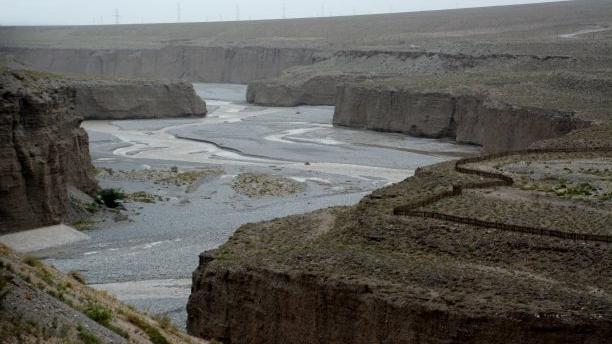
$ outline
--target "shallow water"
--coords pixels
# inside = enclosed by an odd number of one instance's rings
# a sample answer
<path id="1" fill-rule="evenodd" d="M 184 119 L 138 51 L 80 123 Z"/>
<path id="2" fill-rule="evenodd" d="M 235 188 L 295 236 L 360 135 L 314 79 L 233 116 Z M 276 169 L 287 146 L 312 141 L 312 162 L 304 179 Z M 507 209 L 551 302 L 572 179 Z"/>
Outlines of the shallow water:
<path id="1" fill-rule="evenodd" d="M 412 138 L 405 135 L 332 127 L 333 107 L 317 107 L 277 108 L 252 106 L 244 102 L 246 87 L 238 85 L 196 84 L 196 91 L 204 98 L 212 111 L 204 119 L 174 119 L 107 121 L 85 121 L 82 126 L 89 132 L 91 154 L 96 166 L 120 170 L 167 169 L 173 166 L 183 169 L 210 167 L 223 168 L 223 173 L 205 178 L 195 188 L 157 184 L 150 181 L 119 180 L 109 176 L 98 178 L 102 187 L 119 187 L 128 192 L 145 191 L 160 197 L 163 201 L 151 204 L 126 203 L 130 221 L 106 221 L 87 232 L 91 240 L 41 252 L 47 261 L 64 271 L 79 270 L 94 287 L 107 290 L 126 302 L 153 313 L 166 313 L 182 328 L 185 324 L 186 316 L 185 307 L 189 291 L 189 279 L 198 262 L 198 253 L 222 245 L 239 225 L 339 205 L 351 205 L 373 190 L 409 177 L 416 168 L 475 152 L 477 148 L 436 140 Z M 304 192 L 286 197 L 251 198 L 234 192 L 231 186 L 234 177 L 243 172 L 268 173 L 287 177 L 304 184 Z"/>

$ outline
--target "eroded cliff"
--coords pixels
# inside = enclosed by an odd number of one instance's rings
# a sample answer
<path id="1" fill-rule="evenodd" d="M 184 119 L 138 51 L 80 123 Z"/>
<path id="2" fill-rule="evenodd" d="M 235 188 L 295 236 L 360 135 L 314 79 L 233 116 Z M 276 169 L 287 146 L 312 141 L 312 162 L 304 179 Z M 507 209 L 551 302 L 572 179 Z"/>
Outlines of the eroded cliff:
<path id="1" fill-rule="evenodd" d="M 561 136 L 575 129 L 586 127 L 590 122 L 579 118 L 571 112 L 543 109 L 534 107 L 516 106 L 493 100 L 485 95 L 457 95 L 439 92 L 425 92 L 389 87 L 350 85 L 343 85 L 338 88 L 338 93 L 333 121 L 335 125 L 357 127 L 375 130 L 406 133 L 415 136 L 435 138 L 454 138 L 457 142 L 482 145 L 486 151 L 498 151 L 524 149 L 536 141 Z"/>
<path id="2" fill-rule="evenodd" d="M 161 48 L 141 49 L 88 49 L 30 48 L 0 47 L 0 55 L 18 62 L 27 68 L 44 71 L 96 77 L 110 77 L 181 80 L 197 82 L 244 83 L 254 80 L 278 76 L 284 70 L 293 66 L 311 64 L 318 60 L 320 51 L 316 49 L 297 48 L 253 47 L 202 47 L 169 45 Z"/>
<path id="3" fill-rule="evenodd" d="M 79 127 L 82 119 L 74 109 L 74 90 L 67 86 L 53 81 L 40 79 L 25 72 L 15 72 L 3 71 L 0 76 L 0 91 L 2 95 L 0 113 L 0 232 L 7 232 L 58 223 L 66 218 L 69 204 L 67 189 L 69 184 L 88 193 L 96 192 L 97 187 L 89 154 L 87 133 Z"/>
<path id="4" fill-rule="evenodd" d="M 348 82 L 372 81 L 404 75 L 421 75 L 440 74 L 477 69 L 495 68 L 505 70 L 529 69 L 536 68 L 543 70 L 561 67 L 565 68 L 576 63 L 575 59 L 565 56 L 549 56 L 498 54 L 478 55 L 452 54 L 423 51 L 352 50 L 340 50 L 330 56 L 310 65 L 293 67 L 286 70 L 279 76 L 270 76 L 263 80 L 249 81 L 247 100 L 251 103 L 275 106 L 316 105 L 334 105 L 338 86 Z"/>
<path id="5" fill-rule="evenodd" d="M 181 117 L 204 117 L 207 112 L 205 103 L 195 92 L 192 85 L 184 82 L 146 81 L 136 81 L 124 80 L 118 81 L 104 80 L 71 81 L 71 86 L 75 91 L 75 107 L 77 112 L 83 115 L 85 119 L 125 119 L 148 118 Z"/>

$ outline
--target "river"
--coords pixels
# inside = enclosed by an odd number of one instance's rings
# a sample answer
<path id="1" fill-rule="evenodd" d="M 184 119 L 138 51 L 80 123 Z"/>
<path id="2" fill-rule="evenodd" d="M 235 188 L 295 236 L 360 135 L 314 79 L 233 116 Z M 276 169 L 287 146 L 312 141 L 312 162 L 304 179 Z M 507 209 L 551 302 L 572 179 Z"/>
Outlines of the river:
<path id="1" fill-rule="evenodd" d="M 411 176 L 416 168 L 477 152 L 477 147 L 458 145 L 448 141 L 414 138 L 398 134 L 332 127 L 333 107 L 304 106 L 292 108 L 259 107 L 245 103 L 246 87 L 241 85 L 195 84 L 196 92 L 208 102 L 209 114 L 204 118 L 107 121 L 87 121 L 82 124 L 90 136 L 90 148 L 95 167 L 122 171 L 167 170 L 174 167 L 184 170 L 195 168 L 216 168 L 222 172 L 204 178 L 192 188 L 110 176 L 99 176 L 101 187 L 121 188 L 127 192 L 146 191 L 163 201 L 152 203 L 126 203 L 128 217 L 94 224 L 93 229 L 85 232 L 92 239 L 38 253 L 61 271 L 79 271 L 93 287 L 109 291 L 123 301 L 154 314 L 162 313 L 170 316 L 179 327 L 185 327 L 186 315 L 185 308 L 190 291 L 191 273 L 198 266 L 198 253 L 220 246 L 242 224 L 311 211 L 330 206 L 351 205 L 373 190 Z M 277 175 L 302 183 L 304 192 L 282 197 L 251 197 L 235 192 L 231 185 L 236 176 L 248 172 Z"/>

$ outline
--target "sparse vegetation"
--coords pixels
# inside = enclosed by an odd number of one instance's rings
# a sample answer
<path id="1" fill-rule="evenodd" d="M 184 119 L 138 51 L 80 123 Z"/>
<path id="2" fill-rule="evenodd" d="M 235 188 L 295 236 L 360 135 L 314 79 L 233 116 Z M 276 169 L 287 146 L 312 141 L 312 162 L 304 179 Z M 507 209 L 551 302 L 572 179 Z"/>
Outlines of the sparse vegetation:
<path id="1" fill-rule="evenodd" d="M 85 278 L 80 272 L 76 271 L 70 271 L 68 274 L 68 276 L 72 278 L 78 282 L 84 285 L 86 284 L 86 280 Z"/>
<path id="2" fill-rule="evenodd" d="M 103 342 L 95 335 L 86 329 L 80 324 L 79 324 L 77 328 L 79 339 L 81 339 L 82 340 L 84 344 L 102 344 Z"/>
<path id="3" fill-rule="evenodd" d="M 126 194 L 125 198 L 127 201 L 143 203 L 155 203 L 157 198 L 156 196 L 151 194 L 144 191 L 140 191 L 138 192 L 130 193 Z"/>
<path id="4" fill-rule="evenodd" d="M 597 189 L 588 183 L 572 184 L 566 184 L 564 183 L 552 189 L 557 196 L 566 197 L 577 197 L 590 196 L 597 192 Z"/>
<path id="5" fill-rule="evenodd" d="M 94 222 L 88 219 L 80 219 L 72 223 L 72 227 L 80 231 L 83 231 L 92 229 L 95 224 Z"/>
<path id="6" fill-rule="evenodd" d="M 38 258 L 31 256 L 26 256 L 23 258 L 23 262 L 31 267 L 40 268 L 42 267 L 42 263 L 41 262 Z"/>
<path id="7" fill-rule="evenodd" d="M 159 324 L 163 329 L 173 333 L 177 333 L 178 329 L 176 328 L 172 322 L 172 321 L 168 315 L 164 314 L 160 314 L 153 317 Z"/>
<path id="8" fill-rule="evenodd" d="M 146 333 L 149 337 L 150 341 L 154 344 L 169 344 L 167 338 L 160 333 L 160 331 L 144 320 L 134 314 L 128 314 L 128 321 L 136 326 Z"/>
<path id="9" fill-rule="evenodd" d="M 113 312 L 109 309 L 98 303 L 92 302 L 87 303 L 84 308 L 84 313 L 90 318 L 95 321 L 103 325 L 108 327 L 110 323 L 113 318 Z"/>

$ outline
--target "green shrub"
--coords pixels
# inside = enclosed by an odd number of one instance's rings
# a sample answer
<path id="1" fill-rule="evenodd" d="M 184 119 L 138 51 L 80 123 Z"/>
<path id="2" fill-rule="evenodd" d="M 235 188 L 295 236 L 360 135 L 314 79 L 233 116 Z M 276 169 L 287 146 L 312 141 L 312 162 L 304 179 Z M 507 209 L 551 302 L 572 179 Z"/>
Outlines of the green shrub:
<path id="1" fill-rule="evenodd" d="M 124 193 L 120 190 L 111 188 L 109 189 L 104 189 L 99 192 L 97 198 L 98 203 L 103 204 L 109 208 L 118 208 L 121 204 L 117 201 L 123 200 L 125 197 Z"/>
<path id="2" fill-rule="evenodd" d="M 590 196 L 597 192 L 597 189 L 591 185 L 587 183 L 583 183 L 579 184 L 569 184 L 571 185 L 562 184 L 558 186 L 553 189 L 557 196 L 567 197 L 586 196 Z"/>
<path id="3" fill-rule="evenodd" d="M 85 329 L 83 326 L 79 324 L 77 328 L 78 333 L 79 337 L 84 344 L 102 344 L 102 341 L 96 336 L 92 333 Z"/>
<path id="4" fill-rule="evenodd" d="M 158 329 L 152 326 L 137 316 L 132 314 L 128 315 L 128 321 L 138 327 L 148 335 L 150 341 L 154 344 L 169 344 L 169 341 L 160 333 Z"/>
<path id="5" fill-rule="evenodd" d="M 85 307 L 84 312 L 88 317 L 97 322 L 105 326 L 108 326 L 113 317 L 113 314 L 111 310 L 98 303 L 94 303 L 90 302 Z"/>
<path id="6" fill-rule="evenodd" d="M 42 264 L 38 258 L 30 256 L 27 256 L 22 259 L 22 260 L 24 263 L 32 267 L 38 268 L 42 267 Z"/>

